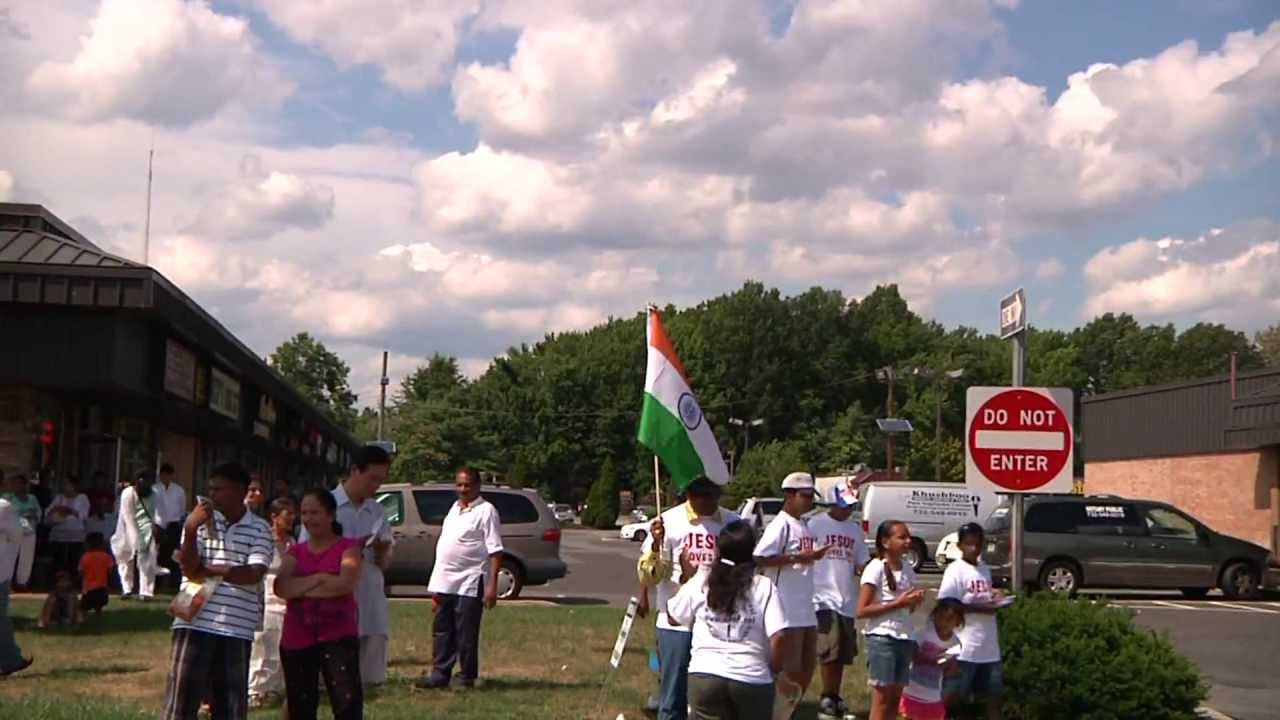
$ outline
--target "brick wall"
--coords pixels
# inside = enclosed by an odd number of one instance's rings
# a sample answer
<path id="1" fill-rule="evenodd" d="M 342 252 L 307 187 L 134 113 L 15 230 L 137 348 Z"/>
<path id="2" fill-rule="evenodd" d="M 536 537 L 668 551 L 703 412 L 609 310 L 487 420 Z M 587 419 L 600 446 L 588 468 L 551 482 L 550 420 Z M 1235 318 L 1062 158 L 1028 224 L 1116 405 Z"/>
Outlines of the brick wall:
<path id="1" fill-rule="evenodd" d="M 1086 463 L 1085 471 L 1085 491 L 1089 494 L 1109 494 L 1162 501 L 1175 505 L 1220 532 L 1251 541 L 1276 551 L 1277 504 L 1280 500 L 1280 450 L 1273 447 L 1257 451 Z"/>

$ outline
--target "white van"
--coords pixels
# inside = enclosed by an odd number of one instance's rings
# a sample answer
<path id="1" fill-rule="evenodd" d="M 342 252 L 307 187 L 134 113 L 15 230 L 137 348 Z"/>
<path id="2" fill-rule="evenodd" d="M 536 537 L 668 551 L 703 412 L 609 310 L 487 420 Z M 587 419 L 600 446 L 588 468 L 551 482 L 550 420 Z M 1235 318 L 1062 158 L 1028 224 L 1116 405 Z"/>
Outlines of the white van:
<path id="1" fill-rule="evenodd" d="M 994 493 L 974 490 L 961 483 L 913 482 L 901 481 L 878 481 L 862 485 L 859 489 L 863 525 L 868 543 L 874 545 L 875 533 L 879 525 L 886 520 L 898 520 L 907 523 L 913 539 L 913 548 L 906 558 L 916 571 L 930 556 L 929 552 L 946 536 L 968 522 L 983 522 L 998 504 L 998 496 Z"/>

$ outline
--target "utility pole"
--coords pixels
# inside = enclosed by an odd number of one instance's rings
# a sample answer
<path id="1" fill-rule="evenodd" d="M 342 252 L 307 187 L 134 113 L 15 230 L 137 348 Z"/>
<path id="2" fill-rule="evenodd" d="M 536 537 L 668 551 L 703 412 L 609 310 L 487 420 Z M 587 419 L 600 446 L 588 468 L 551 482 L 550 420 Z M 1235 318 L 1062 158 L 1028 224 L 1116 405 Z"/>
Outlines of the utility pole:
<path id="1" fill-rule="evenodd" d="M 386 396 L 386 391 L 389 381 L 387 376 L 388 356 L 388 352 L 384 351 L 382 355 L 382 368 L 380 380 L 380 395 L 377 430 L 377 439 L 381 442 L 384 438 L 384 427 Z"/>
<path id="2" fill-rule="evenodd" d="M 149 151 L 148 160 L 148 169 L 145 218 L 144 231 L 144 252 L 143 265 L 149 265 L 149 242 L 151 215 L 153 165 L 154 147 L 152 142 L 152 146 Z"/>
<path id="3" fill-rule="evenodd" d="M 888 387 L 887 410 L 887 418 L 896 418 L 895 384 L 896 374 L 895 368 L 890 366 L 883 369 Z M 886 433 L 886 462 L 889 480 L 893 480 L 895 475 L 894 456 L 894 440 L 893 433 Z"/>

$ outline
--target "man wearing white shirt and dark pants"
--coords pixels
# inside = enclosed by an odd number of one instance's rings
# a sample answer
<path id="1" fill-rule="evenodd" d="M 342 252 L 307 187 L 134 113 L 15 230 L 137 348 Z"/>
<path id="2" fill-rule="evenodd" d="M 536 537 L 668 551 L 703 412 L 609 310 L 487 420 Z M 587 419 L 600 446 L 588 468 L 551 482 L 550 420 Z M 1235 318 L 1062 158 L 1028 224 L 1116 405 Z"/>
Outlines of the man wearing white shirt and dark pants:
<path id="1" fill-rule="evenodd" d="M 637 566 L 638 577 L 643 585 L 639 614 L 644 617 L 650 609 L 648 587 L 656 588 L 657 631 L 660 677 L 658 704 L 658 720 L 685 720 L 688 716 L 688 678 L 692 647 L 692 629 L 672 622 L 666 610 L 669 602 L 677 593 L 682 579 L 681 556 L 693 567 L 709 567 L 717 561 L 717 538 L 726 525 L 739 519 L 735 513 L 718 507 L 722 488 L 707 477 L 698 477 L 686 487 L 687 501 L 664 512 L 651 525 L 651 533 L 642 546 L 642 554 Z"/>
<path id="2" fill-rule="evenodd" d="M 169 581 L 175 589 L 181 584 L 181 577 L 178 566 L 173 556 L 181 541 L 183 519 L 186 514 L 186 496 L 184 488 L 175 481 L 175 471 L 171 464 L 165 463 L 159 467 L 158 478 L 159 482 L 153 487 L 158 546 L 158 565 L 169 570 Z"/>
<path id="3" fill-rule="evenodd" d="M 29 667 L 32 661 L 28 658 L 23 658 L 14 638 L 13 629 L 8 616 L 10 585 L 24 533 L 18 512 L 8 500 L 0 495 L 0 679 Z"/>
<path id="4" fill-rule="evenodd" d="M 473 686 L 478 676 L 478 645 L 483 609 L 495 607 L 497 599 L 497 577 L 503 554 L 500 519 L 496 508 L 481 496 L 479 476 L 473 468 L 465 467 L 457 472 L 455 480 L 458 498 L 444 519 L 428 589 L 433 594 L 433 668 L 415 684 L 424 689 L 447 687 L 450 683 L 455 663 L 460 665 L 456 684 L 466 687 Z"/>
<path id="5" fill-rule="evenodd" d="M 391 526 L 386 522 L 383 507 L 374 497 L 388 475 L 391 460 L 387 451 L 375 446 L 362 446 L 354 452 L 348 478 L 332 492 L 337 505 L 336 518 L 343 528 L 343 537 L 363 539 L 365 544 L 361 574 L 356 593 L 359 615 L 360 679 L 367 688 L 385 683 L 387 671 L 387 645 L 389 633 L 389 609 L 386 596 L 384 572 L 390 562 L 393 543 Z M 305 530 L 300 541 L 307 542 Z"/>

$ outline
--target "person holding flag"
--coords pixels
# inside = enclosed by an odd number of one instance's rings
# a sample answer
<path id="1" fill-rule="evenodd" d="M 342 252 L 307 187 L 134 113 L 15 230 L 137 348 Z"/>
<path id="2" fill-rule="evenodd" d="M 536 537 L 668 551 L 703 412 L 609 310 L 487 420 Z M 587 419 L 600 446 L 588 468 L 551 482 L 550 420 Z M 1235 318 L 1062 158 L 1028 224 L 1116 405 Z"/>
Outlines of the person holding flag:
<path id="1" fill-rule="evenodd" d="M 660 681 L 658 716 L 660 720 L 685 720 L 688 716 L 687 682 L 692 643 L 691 628 L 672 621 L 665 609 L 680 588 L 681 558 L 691 567 L 703 568 L 717 561 L 716 540 L 722 528 L 739 518 L 735 513 L 719 507 L 721 487 L 729 481 L 729 474 L 713 434 L 705 420 L 655 308 L 650 308 L 648 319 L 648 360 L 639 441 L 651 449 L 667 468 L 675 486 L 686 494 L 686 502 L 661 513 L 652 525 L 637 566 L 638 577 L 647 590 L 641 593 L 640 615 L 645 616 L 650 608 L 647 587 L 655 587 Z"/>

